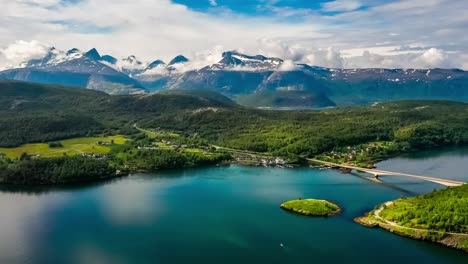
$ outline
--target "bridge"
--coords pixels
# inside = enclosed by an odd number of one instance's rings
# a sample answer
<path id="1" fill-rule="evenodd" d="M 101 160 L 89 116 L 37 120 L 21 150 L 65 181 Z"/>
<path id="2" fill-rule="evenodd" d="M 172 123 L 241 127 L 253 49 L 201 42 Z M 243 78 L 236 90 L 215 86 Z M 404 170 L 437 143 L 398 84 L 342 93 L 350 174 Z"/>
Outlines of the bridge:
<path id="1" fill-rule="evenodd" d="M 323 165 L 328 167 L 337 168 L 342 168 L 359 171 L 360 172 L 365 172 L 374 175 L 374 177 L 378 179 L 380 175 L 381 176 L 387 175 L 388 176 L 400 176 L 413 178 L 426 181 L 437 183 L 445 186 L 454 187 L 463 185 L 466 183 L 462 182 L 456 181 L 430 177 L 410 174 L 373 169 L 362 168 L 350 165 L 333 163 L 331 162 L 327 162 L 315 159 L 310 159 L 309 161 Z"/>

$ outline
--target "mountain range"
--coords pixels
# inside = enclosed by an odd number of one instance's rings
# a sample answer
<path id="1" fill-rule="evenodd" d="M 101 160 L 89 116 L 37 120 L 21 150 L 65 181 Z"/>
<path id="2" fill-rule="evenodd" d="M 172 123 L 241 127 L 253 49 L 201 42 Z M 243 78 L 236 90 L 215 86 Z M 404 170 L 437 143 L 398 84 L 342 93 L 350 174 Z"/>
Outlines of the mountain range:
<path id="1" fill-rule="evenodd" d="M 294 63 L 277 58 L 259 55 L 251 56 L 235 51 L 224 52 L 220 61 L 216 63 L 199 67 L 183 55 L 179 55 L 167 63 L 161 60 L 155 60 L 150 63 L 143 62 L 133 55 L 123 59 L 118 59 L 110 55 L 101 55 L 95 48 L 85 52 L 75 49 L 64 52 L 51 47 L 43 58 L 27 61 L 18 67 L 0 72 L 0 78 L 33 82 L 74 86 L 101 91 L 111 94 L 127 94 L 150 93 L 176 89 L 199 90 L 212 90 L 223 94 L 245 105 L 259 107 L 328 107 L 338 105 L 347 105 L 366 104 L 383 101 L 406 99 L 432 99 L 468 101 L 468 72 L 457 69 L 334 69 Z"/>

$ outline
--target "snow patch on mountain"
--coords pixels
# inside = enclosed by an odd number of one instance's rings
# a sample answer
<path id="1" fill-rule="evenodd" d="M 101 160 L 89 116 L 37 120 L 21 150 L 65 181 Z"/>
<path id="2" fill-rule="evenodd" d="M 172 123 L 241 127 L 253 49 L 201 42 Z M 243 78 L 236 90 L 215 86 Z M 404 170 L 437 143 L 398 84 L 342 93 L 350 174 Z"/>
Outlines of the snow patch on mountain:
<path id="1" fill-rule="evenodd" d="M 167 75 L 171 74 L 171 72 L 166 65 L 158 65 L 158 66 L 150 68 L 147 69 L 138 75 L 139 76 L 146 76 L 163 75 Z"/>
<path id="2" fill-rule="evenodd" d="M 86 54 L 78 49 L 74 48 L 66 52 L 58 50 L 53 47 L 48 50 L 48 51 L 43 57 L 23 62 L 20 64 L 20 68 L 33 67 L 42 67 L 59 64 L 65 62 L 81 58 Z"/>

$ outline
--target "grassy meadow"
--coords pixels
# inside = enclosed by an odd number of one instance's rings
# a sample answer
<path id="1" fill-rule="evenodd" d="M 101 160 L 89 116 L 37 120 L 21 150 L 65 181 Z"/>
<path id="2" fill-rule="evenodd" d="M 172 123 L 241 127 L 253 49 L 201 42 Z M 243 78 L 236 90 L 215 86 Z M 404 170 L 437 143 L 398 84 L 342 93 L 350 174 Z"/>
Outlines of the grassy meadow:
<path id="1" fill-rule="evenodd" d="M 50 147 L 48 143 L 39 143 L 27 144 L 13 148 L 0 148 L 0 152 L 11 158 L 19 158 L 23 153 L 27 153 L 28 155 L 44 157 L 59 157 L 65 155 L 71 156 L 84 153 L 103 154 L 108 154 L 111 150 L 111 146 L 101 145 L 98 142 L 112 143 L 118 145 L 124 144 L 127 140 L 123 135 L 117 135 L 113 136 L 85 137 L 56 141 L 53 142 L 59 142 L 63 147 Z"/>

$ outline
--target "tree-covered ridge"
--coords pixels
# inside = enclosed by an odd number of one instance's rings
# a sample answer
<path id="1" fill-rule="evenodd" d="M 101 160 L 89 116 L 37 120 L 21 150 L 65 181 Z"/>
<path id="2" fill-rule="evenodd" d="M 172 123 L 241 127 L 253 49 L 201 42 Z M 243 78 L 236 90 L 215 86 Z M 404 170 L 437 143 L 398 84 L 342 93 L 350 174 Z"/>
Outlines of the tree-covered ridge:
<path id="1" fill-rule="evenodd" d="M 169 114 L 159 117 L 146 120 L 145 127 L 152 127 L 156 126 L 191 133 L 197 133 L 202 137 L 216 144 L 232 148 L 261 152 L 266 152 L 280 156 L 293 155 L 305 157 L 309 157 L 339 148 L 379 141 L 392 141 L 399 144 L 398 149 L 407 150 L 468 143 L 468 104 L 438 101 L 403 101 L 391 103 L 380 104 L 368 107 L 355 107 L 332 109 L 317 111 L 271 111 L 244 109 L 238 109 L 234 111 L 208 112 L 201 114 L 185 113 Z"/>
<path id="2" fill-rule="evenodd" d="M 0 118 L 0 139 L 1 137 L 0 147 L 12 147 L 31 142 L 45 142 L 69 138 L 95 135 L 100 132 L 104 131 L 105 126 L 101 123 L 91 117 L 80 115 L 67 114 L 63 115 L 57 114 L 38 113 L 27 115 L 7 115 Z"/>
<path id="3" fill-rule="evenodd" d="M 150 95 L 110 96 L 99 92 L 52 86 L 16 82 L 8 85 L 0 84 L 0 139 L 0 146 L 12 146 L 33 142 L 55 141 L 61 138 L 108 133 L 128 135 L 134 133 L 136 122 L 140 127 L 173 131 L 190 138 L 197 138 L 211 144 L 236 149 L 255 151 L 296 160 L 334 151 L 342 153 L 349 147 L 354 147 L 375 142 L 384 142 L 392 148 L 379 152 L 379 157 L 400 152 L 449 145 L 460 145 L 468 143 L 468 104 L 443 101 L 405 101 L 385 103 L 364 107 L 352 107 L 311 111 L 302 110 L 286 111 L 262 110 L 239 107 L 223 96 L 207 92 L 198 92 L 192 96 L 188 91 Z M 374 157 L 362 159 L 367 162 Z"/>
<path id="4" fill-rule="evenodd" d="M 224 96 L 207 93 L 201 93 L 197 96 L 191 96 L 183 93 L 124 96 L 111 96 L 95 91 L 49 85 L 0 80 L 0 140 L 0 147 L 10 147 L 28 143 L 44 142 L 80 136 L 93 135 L 111 132 L 117 134 L 125 134 L 132 133 L 134 123 L 143 118 L 151 118 L 170 113 L 185 111 L 196 111 L 200 109 L 207 109 L 216 110 L 239 107 Z"/>
<path id="5" fill-rule="evenodd" d="M 398 223 L 400 225 L 407 227 L 433 230 L 449 232 L 464 233 L 468 233 L 468 184 L 463 186 L 434 191 L 425 195 L 412 198 L 404 198 L 396 200 L 393 204 L 384 208 L 380 214 L 384 219 Z"/>

